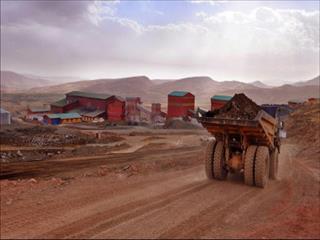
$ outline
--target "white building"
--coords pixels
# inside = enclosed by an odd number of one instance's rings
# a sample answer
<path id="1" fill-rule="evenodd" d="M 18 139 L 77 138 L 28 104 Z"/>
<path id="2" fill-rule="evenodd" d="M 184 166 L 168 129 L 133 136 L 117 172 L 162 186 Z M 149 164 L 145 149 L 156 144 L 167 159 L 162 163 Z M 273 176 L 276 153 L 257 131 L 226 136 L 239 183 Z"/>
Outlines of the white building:
<path id="1" fill-rule="evenodd" d="M 10 112 L 7 111 L 1 108 L 0 109 L 0 125 L 10 125 L 11 123 L 11 116 Z"/>

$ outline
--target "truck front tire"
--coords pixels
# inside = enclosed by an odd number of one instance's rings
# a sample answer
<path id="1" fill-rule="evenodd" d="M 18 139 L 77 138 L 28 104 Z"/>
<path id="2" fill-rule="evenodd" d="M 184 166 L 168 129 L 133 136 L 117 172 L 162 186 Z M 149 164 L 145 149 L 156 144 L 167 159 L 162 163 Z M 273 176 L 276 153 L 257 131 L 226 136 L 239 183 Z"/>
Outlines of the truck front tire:
<path id="1" fill-rule="evenodd" d="M 269 176 L 269 149 L 265 146 L 259 146 L 257 149 L 255 163 L 255 169 L 254 173 L 255 181 L 255 185 L 258 187 L 264 188 L 266 186 Z"/>
<path id="2" fill-rule="evenodd" d="M 214 155 L 213 166 L 214 178 L 220 180 L 225 180 L 227 176 L 228 172 L 226 168 L 225 167 L 225 151 L 224 144 L 222 141 L 218 141 L 215 148 Z"/>
<path id="3" fill-rule="evenodd" d="M 274 149 L 271 154 L 270 161 L 270 176 L 269 174 L 270 179 L 275 180 L 277 179 L 278 173 L 278 150 L 276 149 Z"/>
<path id="4" fill-rule="evenodd" d="M 214 178 L 213 165 L 213 156 L 216 144 L 216 141 L 210 139 L 207 145 L 204 158 L 205 158 L 205 169 L 206 175 L 208 179 L 212 179 Z"/>
<path id="5" fill-rule="evenodd" d="M 257 147 L 256 145 L 252 145 L 248 147 L 246 151 L 244 165 L 244 180 L 246 185 L 253 186 L 254 184 L 254 169 L 255 159 Z"/>

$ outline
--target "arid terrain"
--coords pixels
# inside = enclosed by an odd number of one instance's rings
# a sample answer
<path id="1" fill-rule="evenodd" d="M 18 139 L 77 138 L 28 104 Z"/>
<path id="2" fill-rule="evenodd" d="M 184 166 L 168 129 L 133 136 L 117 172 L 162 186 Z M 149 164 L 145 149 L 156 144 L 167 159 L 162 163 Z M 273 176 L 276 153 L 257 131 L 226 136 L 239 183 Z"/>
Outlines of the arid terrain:
<path id="1" fill-rule="evenodd" d="M 250 83 L 246 83 L 239 81 L 218 81 L 206 76 L 202 76 L 188 77 L 180 79 L 151 79 L 146 76 L 137 76 L 122 78 L 73 81 L 67 79 L 62 83 L 58 84 L 58 81 L 54 86 L 52 81 L 40 79 L 42 77 L 32 77 L 6 71 L 1 71 L 1 80 L 2 106 L 10 109 L 14 97 L 29 102 L 29 105 L 39 105 L 41 101 L 35 101 L 35 98 L 41 99 L 43 103 L 50 103 L 62 98 L 65 93 L 76 90 L 88 92 L 111 93 L 124 97 L 129 97 L 140 96 L 143 102 L 148 105 L 154 102 L 160 102 L 163 108 L 166 109 L 167 97 L 168 93 L 177 90 L 189 91 L 195 95 L 196 99 L 196 105 L 207 109 L 211 108 L 209 99 L 215 94 L 230 95 L 241 92 L 245 94 L 259 104 L 270 103 L 286 103 L 290 100 L 305 100 L 310 97 L 318 97 L 319 87 L 319 76 L 310 80 L 287 84 L 280 86 L 269 86 L 258 81 Z M 19 105 L 24 105 L 19 101 Z"/>
<path id="2" fill-rule="evenodd" d="M 285 0 L 281 1 L 157 0 L 68 0 L 0 0 L 1 27 L 0 112 L 0 239 L 205 239 L 320 239 L 320 1 Z"/>
<path id="3" fill-rule="evenodd" d="M 100 130 L 101 138 L 95 139 L 96 130 L 67 129 L 63 127 L 46 129 L 41 133 L 33 126 L 17 124 L 1 133 L 7 140 L 1 146 L 1 152 L 7 154 L 1 164 L 1 238 L 242 238 L 320 238 L 320 207 L 319 116 L 319 105 L 303 106 L 291 115 L 285 124 L 289 136 L 282 144 L 280 158 L 279 180 L 272 181 L 263 189 L 244 185 L 241 176 L 231 175 L 227 181 L 211 181 L 206 179 L 202 155 L 209 135 L 205 130 L 163 129 L 149 129 L 141 127 L 119 128 Z M 43 134 L 47 140 L 45 146 L 38 140 Z M 18 140 L 11 143 L 10 136 Z"/>

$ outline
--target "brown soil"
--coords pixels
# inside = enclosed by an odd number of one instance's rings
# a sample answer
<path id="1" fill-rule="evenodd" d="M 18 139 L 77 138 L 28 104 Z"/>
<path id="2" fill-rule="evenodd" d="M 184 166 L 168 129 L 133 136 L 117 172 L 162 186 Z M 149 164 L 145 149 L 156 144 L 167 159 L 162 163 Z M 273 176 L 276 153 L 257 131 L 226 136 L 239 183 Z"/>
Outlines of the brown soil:
<path id="1" fill-rule="evenodd" d="M 305 105 L 293 112 L 286 122 L 286 128 L 288 132 L 288 137 L 295 141 L 297 143 L 304 145 L 308 145 L 310 144 L 319 146 L 320 142 L 320 104 L 308 104 L 310 105 Z"/>
<path id="2" fill-rule="evenodd" d="M 308 104 L 301 107 L 292 113 L 290 117 L 286 120 L 285 124 L 285 128 L 287 132 L 288 138 L 288 142 L 299 146 L 297 154 L 298 157 L 311 167 L 318 170 L 320 175 L 320 118 L 320 104 Z"/>
<path id="3" fill-rule="evenodd" d="M 265 189 L 245 186 L 241 176 L 230 175 L 226 181 L 210 181 L 206 179 L 202 157 L 204 146 L 200 146 L 201 135 L 188 135 L 174 136 L 169 134 L 160 136 L 166 139 L 155 139 L 135 152 L 74 157 L 19 164 L 1 164 L 1 174 L 7 178 L 0 181 L 1 191 L 1 238 L 148 238 L 277 238 L 320 238 L 319 153 L 311 150 L 300 157 L 301 148 L 291 137 L 283 143 L 280 155 L 279 180 L 269 182 Z M 174 143 L 178 139 L 177 145 L 169 145 L 165 142 Z M 300 138 L 305 137 L 301 132 Z"/>

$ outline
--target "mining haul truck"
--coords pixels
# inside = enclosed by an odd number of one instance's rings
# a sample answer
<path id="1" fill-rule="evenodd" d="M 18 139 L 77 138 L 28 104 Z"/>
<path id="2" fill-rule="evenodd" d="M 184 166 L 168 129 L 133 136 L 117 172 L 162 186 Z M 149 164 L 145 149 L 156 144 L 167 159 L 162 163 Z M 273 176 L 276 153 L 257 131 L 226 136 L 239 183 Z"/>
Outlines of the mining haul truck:
<path id="1" fill-rule="evenodd" d="M 232 119 L 228 118 L 199 116 L 198 120 L 214 137 L 215 140 L 209 140 L 205 154 L 205 168 L 206 174 L 209 179 L 225 180 L 229 172 L 232 173 L 240 173 L 244 175 L 244 180 L 245 184 L 263 188 L 266 186 L 268 179 L 276 179 L 278 170 L 278 153 L 280 153 L 280 136 L 283 123 L 279 119 L 276 115 L 272 116 L 262 109 L 258 113 L 254 119 L 250 120 Z"/>

